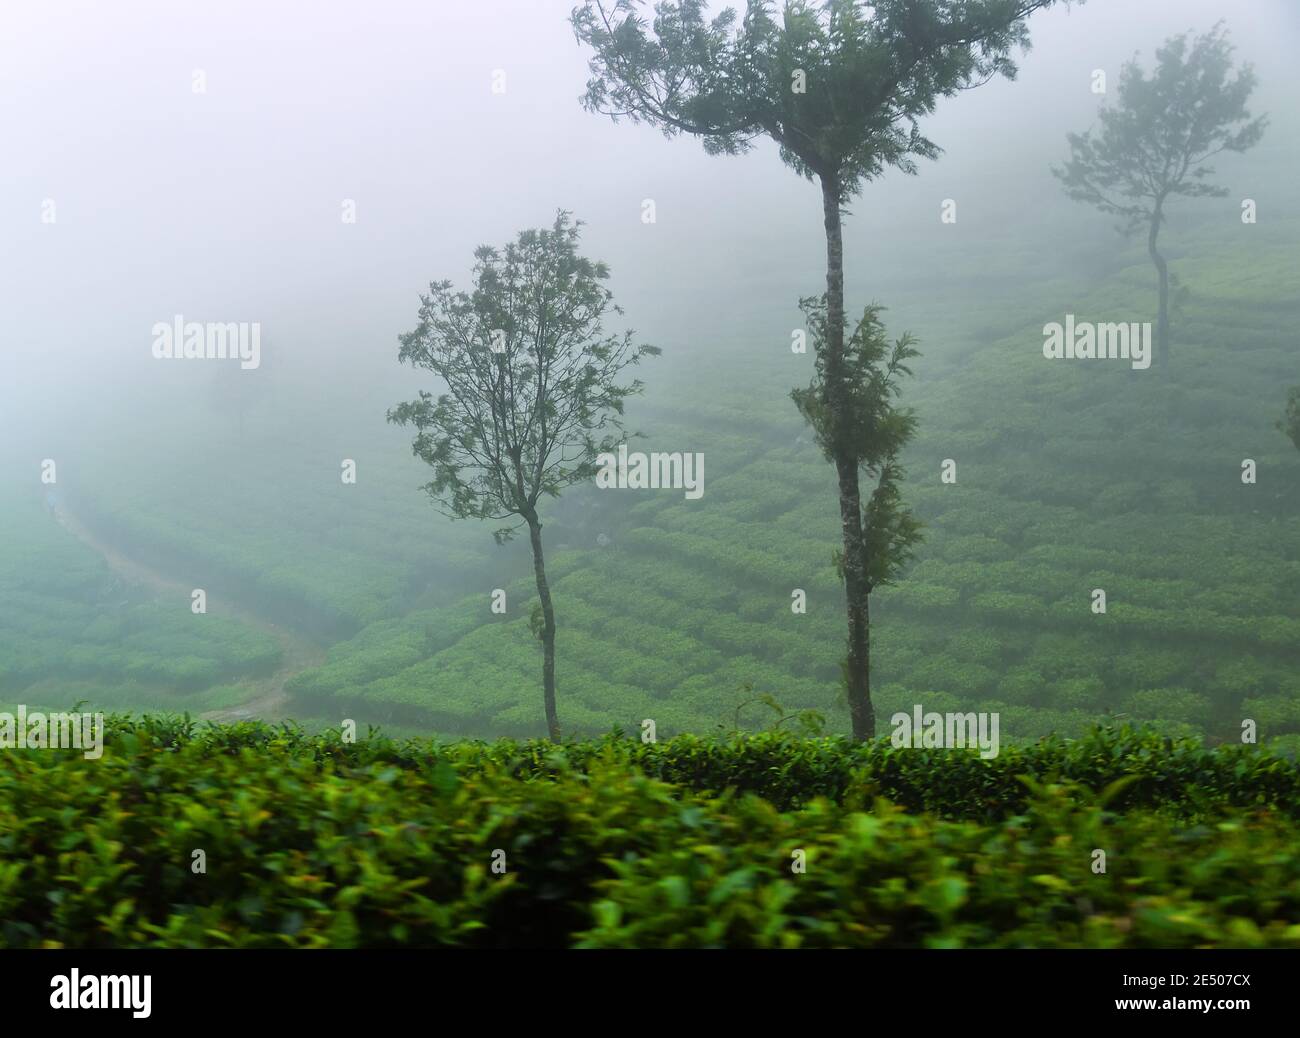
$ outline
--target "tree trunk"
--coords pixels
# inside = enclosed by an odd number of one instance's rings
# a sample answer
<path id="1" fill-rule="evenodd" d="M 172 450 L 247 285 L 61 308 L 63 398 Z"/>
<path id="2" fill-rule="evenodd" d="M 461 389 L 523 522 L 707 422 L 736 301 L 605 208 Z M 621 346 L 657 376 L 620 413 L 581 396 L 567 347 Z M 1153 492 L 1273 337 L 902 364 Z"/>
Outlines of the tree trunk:
<path id="1" fill-rule="evenodd" d="M 555 637 L 556 627 L 553 606 L 545 569 L 540 522 L 533 516 L 527 518 L 530 534 L 536 581 L 544 622 L 541 636 L 544 650 L 543 675 L 544 705 L 549 737 L 552 741 L 559 742 L 561 735 L 556 708 L 555 683 Z"/>
<path id="2" fill-rule="evenodd" d="M 1156 353 L 1158 366 L 1167 370 L 1168 360 L 1168 299 L 1169 281 L 1166 261 L 1157 248 L 1157 238 L 1162 216 L 1162 201 L 1158 201 L 1153 214 L 1149 228 L 1148 243 L 1149 254 L 1157 270 L 1159 279 L 1158 302 L 1158 309 L 1156 325 Z"/>
<path id="3" fill-rule="evenodd" d="M 858 465 L 854 445 L 841 442 L 838 431 L 842 425 L 846 403 L 843 398 L 844 305 L 842 229 L 838 180 L 829 174 L 821 176 L 827 251 L 827 319 L 824 367 L 826 402 L 839 488 L 848 625 L 848 654 L 845 666 L 846 693 L 851 716 L 853 739 L 861 741 L 875 737 L 875 718 L 870 696 L 868 585 L 866 575 Z"/>

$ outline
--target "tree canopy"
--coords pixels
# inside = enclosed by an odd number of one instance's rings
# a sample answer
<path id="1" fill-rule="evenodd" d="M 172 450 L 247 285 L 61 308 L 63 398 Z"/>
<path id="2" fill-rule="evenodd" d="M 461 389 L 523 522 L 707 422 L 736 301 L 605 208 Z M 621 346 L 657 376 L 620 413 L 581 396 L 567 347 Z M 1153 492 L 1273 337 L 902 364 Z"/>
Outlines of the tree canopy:
<path id="1" fill-rule="evenodd" d="M 472 292 L 456 291 L 449 281 L 434 282 L 421 298 L 418 327 L 401 337 L 400 361 L 431 371 L 446 383 L 447 391 L 436 398 L 428 391 L 390 411 L 390 421 L 417 428 L 412 451 L 433 469 L 433 479 L 425 488 L 449 517 L 503 520 L 534 515 L 542 496 L 556 496 L 566 487 L 595 477 L 595 456 L 622 443 L 624 402 L 643 388 L 639 379 L 620 384 L 618 373 L 659 349 L 634 343 L 632 331 L 609 335 L 603 325 L 608 315 L 622 313 L 606 284 L 608 267 L 577 254 L 581 223 L 560 211 L 550 229 L 524 231 L 502 249 L 484 245 L 475 251 Z M 517 526 L 497 530 L 498 540 L 508 538 Z"/>
<path id="2" fill-rule="evenodd" d="M 1208 182 L 1215 170 L 1206 161 L 1223 152 L 1243 152 L 1261 140 L 1268 116 L 1251 117 L 1246 104 L 1256 82 L 1252 67 L 1246 63 L 1233 76 L 1232 49 L 1222 22 L 1203 35 L 1192 38 L 1187 33 L 1172 37 L 1156 50 L 1156 67 L 1148 76 L 1134 58 L 1122 68 L 1116 104 L 1099 112 L 1099 128 L 1068 136 L 1071 154 L 1065 165 L 1053 170 L 1071 197 L 1121 217 L 1130 231 L 1153 219 L 1163 220 L 1163 203 L 1169 196 L 1198 197 L 1226 195 L 1227 189 Z"/>
<path id="3" fill-rule="evenodd" d="M 918 119 L 932 112 L 938 99 L 1000 75 L 1015 76 L 1012 48 L 1029 46 L 1025 17 L 1056 0 L 830 0 L 822 4 L 791 0 L 778 13 L 771 0 L 750 0 L 742 17 L 731 7 L 708 19 L 704 0 L 666 0 L 655 5 L 653 19 L 646 20 L 643 0 L 588 0 L 571 14 L 576 36 L 594 49 L 584 104 L 591 111 L 653 124 L 670 136 L 686 132 L 701 136 L 709 153 L 742 153 L 761 135 L 777 141 L 784 161 L 805 177 L 834 177 L 843 201 L 891 165 L 914 173 L 916 158 L 935 158 L 941 149 L 920 131 Z"/>

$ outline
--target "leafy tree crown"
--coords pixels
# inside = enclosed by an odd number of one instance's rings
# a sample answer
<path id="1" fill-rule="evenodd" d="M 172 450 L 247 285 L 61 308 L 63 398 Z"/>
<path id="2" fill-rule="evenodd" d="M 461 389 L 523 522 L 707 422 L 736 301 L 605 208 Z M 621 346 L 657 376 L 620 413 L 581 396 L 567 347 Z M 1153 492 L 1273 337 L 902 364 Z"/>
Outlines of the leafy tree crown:
<path id="1" fill-rule="evenodd" d="M 1015 77 L 1012 49 L 1029 46 L 1025 17 L 1057 0 L 828 0 L 789 0 L 778 10 L 770 0 L 749 0 L 742 17 L 731 7 L 708 19 L 704 0 L 661 0 L 647 21 L 644 0 L 587 0 L 570 15 L 577 38 L 593 49 L 584 106 L 592 111 L 651 123 L 670 136 L 685 132 L 701 136 L 709 153 L 742 153 L 761 135 L 777 141 L 783 160 L 803 176 L 833 177 L 844 200 L 890 165 L 915 173 L 915 157 L 934 158 L 940 149 L 919 131 L 918 118 L 933 111 L 937 100 L 999 75 Z"/>
<path id="2" fill-rule="evenodd" d="M 557 496 L 565 487 L 595 477 L 597 454 L 616 448 L 626 437 L 623 422 L 625 400 L 643 389 L 641 381 L 619 382 L 623 370 L 660 350 L 634 341 L 633 333 L 607 334 L 603 325 L 608 314 L 623 315 L 606 284 L 608 267 L 578 255 L 581 222 L 561 210 L 550 229 L 524 231 L 502 249 L 483 245 L 475 253 L 471 292 L 457 291 L 449 281 L 435 282 L 421 298 L 418 327 L 400 337 L 399 360 L 435 374 L 447 387 L 438 397 L 427 391 L 389 411 L 389 421 L 416 429 L 412 452 L 433 469 L 433 479 L 424 488 L 448 517 L 535 521 L 541 496 Z M 514 527 L 497 530 L 498 541 L 509 538 Z"/>
<path id="3" fill-rule="evenodd" d="M 1221 21 L 1205 34 L 1191 39 L 1187 33 L 1170 38 L 1156 52 L 1156 68 L 1148 76 L 1134 58 L 1122 68 L 1115 106 L 1101 110 L 1097 129 L 1068 136 L 1071 154 L 1064 166 L 1052 170 L 1071 197 L 1121 217 L 1129 231 L 1158 215 L 1168 196 L 1224 196 L 1226 189 L 1207 182 L 1215 171 L 1206 161 L 1220 152 L 1243 152 L 1261 140 L 1268 116 L 1251 117 L 1246 104 L 1256 82 L 1252 66 L 1245 64 L 1233 74 L 1232 48 Z"/>

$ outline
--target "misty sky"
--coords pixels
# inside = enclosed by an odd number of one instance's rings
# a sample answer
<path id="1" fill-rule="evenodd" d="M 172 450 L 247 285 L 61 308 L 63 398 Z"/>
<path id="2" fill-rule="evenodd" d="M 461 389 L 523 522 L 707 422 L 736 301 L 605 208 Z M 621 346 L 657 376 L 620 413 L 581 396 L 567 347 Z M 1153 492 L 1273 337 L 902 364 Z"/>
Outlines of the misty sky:
<path id="1" fill-rule="evenodd" d="M 561 205 L 588 222 L 584 250 L 613 266 L 615 290 L 638 331 L 672 350 L 704 349 L 749 327 L 737 312 L 756 291 L 778 290 L 787 301 L 821 289 L 823 246 L 817 190 L 782 166 L 769 146 L 745 158 L 708 157 L 698 143 L 585 113 L 578 103 L 588 61 L 566 22 L 571 0 L 368 0 L 364 3 L 165 2 L 85 3 L 7 0 L 0 16 L 0 133 L 6 156 L 0 171 L 0 298 L 4 302 L 2 420 L 28 411 L 59 418 L 89 392 L 116 398 L 156 377 L 149 328 L 177 313 L 198 321 L 260 321 L 267 355 L 279 350 L 315 367 L 380 372 L 396 366 L 396 335 L 413 325 L 418 293 L 433 278 L 464 280 L 476 244 L 503 242 L 521 228 L 546 224 Z M 939 198 L 957 197 L 970 234 L 989 233 L 999 220 L 1036 218 L 1037 206 L 1069 209 L 1046 172 L 1064 156 L 1066 131 L 1086 129 L 1100 100 L 1087 89 L 1092 68 L 1117 76 L 1121 61 L 1184 29 L 1204 30 L 1224 13 L 1241 57 L 1254 61 L 1261 83 L 1251 109 L 1271 112 L 1273 124 L 1256 156 L 1279 152 L 1295 137 L 1293 56 L 1300 36 L 1300 5 L 1282 0 L 1093 0 L 1031 18 L 1033 44 L 1016 82 L 997 81 L 942 104 L 926 128 L 946 153 L 914 179 L 891 171 L 856 204 L 847 231 L 850 295 L 887 266 L 888 241 L 921 221 L 936 221 Z M 342 200 L 356 200 L 357 224 L 340 221 Z M 640 221 L 645 197 L 656 200 L 657 224 Z M 505 95 L 490 92 L 495 69 L 507 74 Z M 45 199 L 55 201 L 57 223 L 40 222 Z M 206 94 L 191 90 L 196 68 L 206 75 Z"/>

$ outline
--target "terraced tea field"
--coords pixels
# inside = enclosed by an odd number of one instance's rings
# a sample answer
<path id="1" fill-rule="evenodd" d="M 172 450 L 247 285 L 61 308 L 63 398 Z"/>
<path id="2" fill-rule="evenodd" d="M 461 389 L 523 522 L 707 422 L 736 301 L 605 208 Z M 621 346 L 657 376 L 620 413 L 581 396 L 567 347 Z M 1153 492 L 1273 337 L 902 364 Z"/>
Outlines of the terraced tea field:
<path id="1" fill-rule="evenodd" d="M 1077 733 L 1102 716 L 1155 721 L 1169 732 L 1232 740 L 1247 716 L 1279 747 L 1300 743 L 1300 457 L 1274 426 L 1295 371 L 1300 302 L 1284 285 L 1295 260 L 1292 223 L 1245 247 L 1205 220 L 1178 238 L 1174 269 L 1194 290 L 1176 319 L 1172 372 L 1132 371 L 1127 363 L 1045 361 L 1041 326 L 1066 314 L 1104 322 L 1150 308 L 1145 256 L 1131 249 L 1084 291 L 1047 269 L 1035 280 L 1014 249 L 1001 259 L 1028 279 L 1014 309 L 1000 310 L 980 291 L 986 258 L 955 247 L 949 256 L 953 303 L 941 310 L 885 279 L 890 330 L 914 329 L 924 353 L 907 399 L 921 417 L 904 491 L 926 524 L 926 539 L 905 579 L 873 596 L 873 664 L 878 716 L 912 708 L 1001 711 L 1005 741 Z M 481 737 L 537 734 L 539 650 L 528 626 L 535 595 L 525 551 L 493 546 L 489 525 L 444 521 L 417 488 L 426 476 L 383 415 L 392 398 L 339 391 L 312 412 L 268 407 L 250 414 L 237 452 L 222 437 L 198 435 L 181 462 L 146 434 L 74 453 L 62 482 L 69 511 L 102 542 L 223 602 L 280 622 L 329 652 L 284 675 L 289 700 L 272 708 L 241 681 L 275 671 L 281 648 L 263 630 L 215 615 L 194 624 L 184 602 L 132 589 L 33 504 L 8 514 L 3 695 L 85 697 L 114 707 L 173 703 L 233 710 L 242 696 L 262 713 Z M 707 459 L 704 497 L 687 501 L 680 492 L 576 489 L 545 517 L 558 621 L 558 680 L 562 721 L 576 735 L 655 721 L 663 733 L 767 725 L 766 693 L 789 709 L 818 709 L 834 731 L 847 723 L 838 683 L 843 627 L 841 591 L 831 561 L 837 538 L 832 475 L 787 399 L 809 368 L 774 335 L 775 346 L 734 343 L 710 351 L 671 350 L 672 378 L 654 379 L 632 415 L 646 449 L 702 451 Z M 131 654 L 96 649 L 130 629 Z M 358 462 L 357 485 L 339 480 L 342 459 Z M 489 611 L 493 588 L 507 590 L 506 615 Z M 791 612 L 793 589 L 807 592 L 807 614 Z M 1257 483 L 1241 482 L 1243 458 L 1257 463 Z M 1106 613 L 1090 609 L 1095 588 L 1106 590 Z M 956 482 L 940 481 L 944 460 L 955 462 Z"/>

